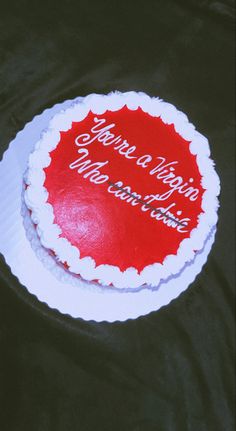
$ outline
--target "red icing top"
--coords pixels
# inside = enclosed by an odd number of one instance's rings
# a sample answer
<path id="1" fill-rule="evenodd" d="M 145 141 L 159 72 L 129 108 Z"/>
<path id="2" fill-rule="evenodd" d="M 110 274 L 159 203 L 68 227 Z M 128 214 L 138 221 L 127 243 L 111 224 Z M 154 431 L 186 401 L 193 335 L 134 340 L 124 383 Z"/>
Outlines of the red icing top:
<path id="1" fill-rule="evenodd" d="M 198 216 L 202 211 L 201 206 L 203 190 L 201 183 L 201 176 L 198 169 L 195 156 L 190 153 L 188 143 L 175 131 L 174 126 L 164 124 L 161 119 L 145 113 L 140 108 L 132 111 L 125 107 L 115 112 L 108 111 L 100 116 L 90 113 L 82 122 L 74 122 L 71 129 L 66 132 L 61 132 L 61 139 L 56 149 L 50 153 L 52 163 L 45 170 L 46 175 L 45 186 L 49 194 L 48 202 L 53 206 L 55 221 L 61 228 L 63 237 L 79 248 L 81 257 L 91 256 L 97 264 L 108 264 L 117 266 L 123 271 L 132 266 L 140 271 L 147 265 L 157 262 L 162 263 L 166 255 L 175 254 L 183 238 L 189 238 L 191 230 L 197 226 Z"/>

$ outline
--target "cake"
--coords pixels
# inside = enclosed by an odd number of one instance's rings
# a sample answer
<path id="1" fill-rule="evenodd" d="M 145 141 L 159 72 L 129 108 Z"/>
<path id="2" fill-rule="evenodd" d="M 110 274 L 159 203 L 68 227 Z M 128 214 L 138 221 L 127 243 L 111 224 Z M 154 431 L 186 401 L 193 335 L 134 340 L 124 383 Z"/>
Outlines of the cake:
<path id="1" fill-rule="evenodd" d="M 114 92 L 107 95 L 92 94 L 72 103 L 70 107 L 54 116 L 30 155 L 25 180 L 24 198 L 42 246 L 55 256 L 56 261 L 76 277 L 121 289 L 159 286 L 160 281 L 179 274 L 187 264 L 193 261 L 196 252 L 202 250 L 211 230 L 216 226 L 219 188 L 219 180 L 210 157 L 208 140 L 196 130 L 185 115 L 170 104 L 142 93 L 131 92 L 125 93 Z"/>

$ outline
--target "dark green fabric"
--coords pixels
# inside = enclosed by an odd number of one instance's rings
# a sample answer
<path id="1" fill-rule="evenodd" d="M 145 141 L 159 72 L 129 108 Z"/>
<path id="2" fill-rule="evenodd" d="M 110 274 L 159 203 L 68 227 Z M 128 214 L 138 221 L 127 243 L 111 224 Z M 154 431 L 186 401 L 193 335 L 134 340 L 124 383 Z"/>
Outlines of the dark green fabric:
<path id="1" fill-rule="evenodd" d="M 19 284 L 1 257 L 0 264 L 0 427 L 1 431 L 212 431 L 232 431 L 234 426 L 234 160 L 234 13 L 232 1 L 154 0 L 98 1 L 21 1 L 0 2 L 0 158 L 17 132 L 37 114 L 58 102 L 93 92 L 106 93 L 112 90 L 141 90 L 170 102 L 187 114 L 198 130 L 209 138 L 213 157 L 222 185 L 218 230 L 215 243 L 206 265 L 191 287 L 169 306 L 138 320 L 115 324 L 86 322 L 61 315 L 41 304 Z"/>

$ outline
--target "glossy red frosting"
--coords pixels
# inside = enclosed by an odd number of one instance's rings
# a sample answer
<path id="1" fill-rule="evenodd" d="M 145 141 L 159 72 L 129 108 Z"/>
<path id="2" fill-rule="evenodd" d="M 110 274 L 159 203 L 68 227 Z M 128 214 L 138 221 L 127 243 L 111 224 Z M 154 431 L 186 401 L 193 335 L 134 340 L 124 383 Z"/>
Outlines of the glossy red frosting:
<path id="1" fill-rule="evenodd" d="M 55 150 L 50 153 L 52 163 L 45 170 L 46 175 L 45 186 L 49 194 L 48 202 L 53 206 L 55 221 L 60 227 L 62 231 L 61 236 L 69 240 L 71 244 L 79 248 L 81 257 L 89 256 L 93 258 L 97 264 L 108 264 L 117 266 L 123 271 L 129 267 L 135 267 L 140 271 L 147 265 L 157 262 L 162 263 L 167 255 L 176 254 L 182 240 L 189 237 L 192 229 L 197 226 L 198 216 L 202 211 L 201 206 L 203 190 L 201 183 L 201 176 L 197 167 L 196 158 L 189 152 L 189 142 L 185 141 L 175 130 L 173 125 L 165 125 L 160 118 L 152 117 L 140 109 L 132 111 L 125 107 L 115 112 L 108 111 L 104 114 L 98 115 L 91 113 L 81 122 L 74 122 L 71 129 L 66 132 L 61 132 L 60 142 Z M 188 185 L 199 189 L 199 194 L 196 200 L 192 201 L 187 197 L 175 191 L 164 201 L 155 201 L 151 203 L 152 207 L 167 207 L 174 202 L 176 206 L 169 211 L 180 219 L 186 217 L 191 219 L 188 223 L 187 232 L 182 233 L 149 216 L 152 209 L 145 212 L 141 210 L 142 203 L 134 206 L 108 192 L 109 182 L 114 183 L 122 180 L 123 186 L 130 186 L 131 193 L 135 192 L 141 195 L 141 201 L 146 195 L 155 194 L 163 194 L 169 190 L 169 186 L 149 173 L 156 166 L 160 163 L 159 157 L 163 157 L 166 163 L 178 161 L 175 165 L 175 175 L 182 177 L 186 183 L 191 177 L 194 181 Z M 90 134 L 92 139 L 91 130 L 95 124 L 94 117 L 106 120 L 105 125 L 115 124 L 111 131 L 115 136 L 120 136 L 132 146 L 136 145 L 136 150 L 131 155 L 136 158 L 128 159 L 114 149 L 114 145 L 105 146 L 96 139 L 89 145 L 78 147 L 75 142 L 76 138 L 83 134 Z M 109 162 L 100 169 L 101 174 L 108 175 L 109 180 L 101 184 L 95 184 L 74 169 L 70 169 L 70 165 L 79 158 L 78 148 L 85 148 L 89 151 L 89 155 L 85 160 L 89 159 L 93 162 Z M 142 156 L 147 154 L 153 156 L 147 167 L 138 166 L 136 162 Z M 182 210 L 182 215 L 177 215 L 177 210 Z"/>

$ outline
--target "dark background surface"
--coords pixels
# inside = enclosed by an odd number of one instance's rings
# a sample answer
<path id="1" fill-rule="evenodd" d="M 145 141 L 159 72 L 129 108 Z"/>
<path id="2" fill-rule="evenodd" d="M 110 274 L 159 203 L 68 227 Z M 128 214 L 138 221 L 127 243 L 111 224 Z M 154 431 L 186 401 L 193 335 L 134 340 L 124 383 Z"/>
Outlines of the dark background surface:
<path id="1" fill-rule="evenodd" d="M 179 0 L 151 1 L 65 1 L 43 1 L 0 2 L 0 158 L 17 132 L 37 114 L 58 102 L 93 92 L 106 93 L 112 90 L 140 90 L 162 98 L 186 113 L 199 131 L 209 138 L 212 154 L 222 184 L 221 201 L 217 238 L 207 263 L 191 287 L 169 306 L 137 320 L 114 324 L 86 322 L 61 315 L 41 304 L 19 284 L 1 258 L 0 264 L 0 431 L 112 431 L 232 431 L 234 427 L 234 199 L 234 13 L 232 1 L 183 1 Z"/>

